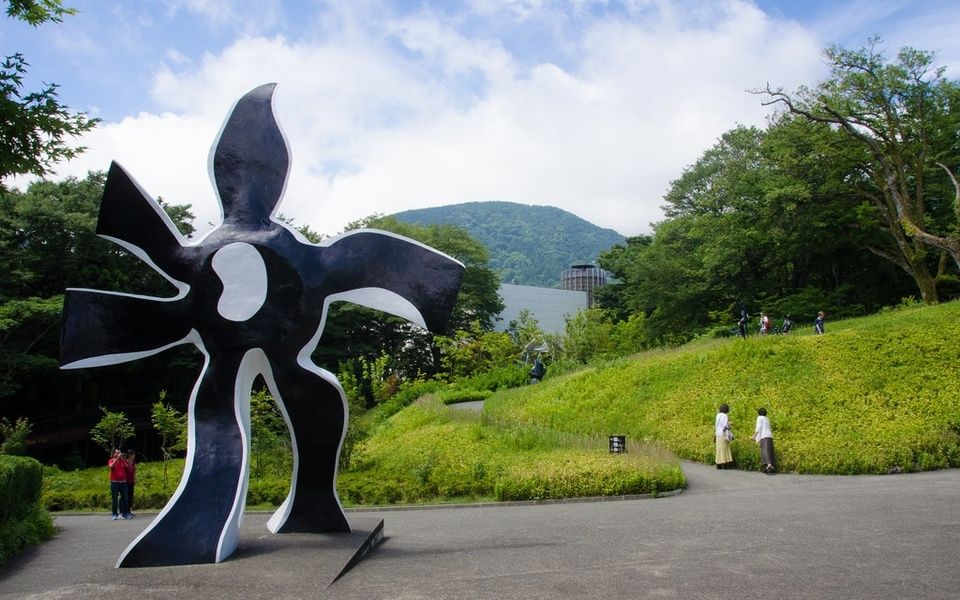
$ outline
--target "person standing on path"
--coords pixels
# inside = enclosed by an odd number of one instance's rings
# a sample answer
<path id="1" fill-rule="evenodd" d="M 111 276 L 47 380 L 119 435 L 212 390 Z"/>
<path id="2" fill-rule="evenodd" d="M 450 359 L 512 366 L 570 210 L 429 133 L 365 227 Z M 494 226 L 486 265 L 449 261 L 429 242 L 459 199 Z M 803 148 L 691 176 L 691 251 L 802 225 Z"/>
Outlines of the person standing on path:
<path id="1" fill-rule="evenodd" d="M 110 470 L 110 481 L 112 512 L 112 517 L 114 521 L 121 517 L 127 519 L 128 507 L 126 477 L 126 461 L 123 454 L 120 449 L 115 449 L 111 457 L 108 462 L 108 466 Z"/>
<path id="2" fill-rule="evenodd" d="M 758 409 L 758 416 L 756 421 L 755 432 L 752 437 L 760 446 L 761 461 L 763 473 L 772 474 L 775 470 L 775 462 L 773 441 L 771 425 L 767 417 L 767 410 L 762 407 Z"/>
<path id="3" fill-rule="evenodd" d="M 132 506 L 134 502 L 134 491 L 136 476 L 136 455 L 133 449 L 127 451 L 125 462 L 126 466 L 127 507 L 127 511 L 125 515 L 126 518 L 131 518 L 135 516 L 132 512 Z"/>
<path id="4" fill-rule="evenodd" d="M 733 438 L 732 426 L 728 418 L 729 406 L 725 403 L 720 405 L 718 412 L 715 418 L 715 460 L 717 469 L 724 469 L 732 467 L 733 459 L 730 447 L 730 443 Z"/>

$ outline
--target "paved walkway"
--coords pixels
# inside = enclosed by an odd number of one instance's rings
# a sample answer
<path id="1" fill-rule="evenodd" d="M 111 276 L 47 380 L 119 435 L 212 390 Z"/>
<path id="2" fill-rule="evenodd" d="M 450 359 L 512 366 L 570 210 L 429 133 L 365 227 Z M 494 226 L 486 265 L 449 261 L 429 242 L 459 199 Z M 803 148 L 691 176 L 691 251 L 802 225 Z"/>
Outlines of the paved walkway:
<path id="1" fill-rule="evenodd" d="M 330 553 L 321 536 L 299 535 L 270 536 L 263 527 L 267 515 L 250 514 L 245 521 L 240 550 L 220 565 L 139 569 L 112 569 L 118 555 L 149 518 L 112 522 L 108 516 L 59 516 L 60 533 L 51 541 L 14 559 L 0 577 L 0 598 L 114 598 L 122 600 L 156 598 L 339 598 L 453 599 L 612 598 L 851 599 L 958 598 L 960 592 L 960 470 L 885 476 L 835 477 L 754 474 L 685 463 L 689 489 L 672 498 L 633 500 L 349 513 L 351 521 L 385 518 L 386 542 L 329 588 L 319 566 Z"/>

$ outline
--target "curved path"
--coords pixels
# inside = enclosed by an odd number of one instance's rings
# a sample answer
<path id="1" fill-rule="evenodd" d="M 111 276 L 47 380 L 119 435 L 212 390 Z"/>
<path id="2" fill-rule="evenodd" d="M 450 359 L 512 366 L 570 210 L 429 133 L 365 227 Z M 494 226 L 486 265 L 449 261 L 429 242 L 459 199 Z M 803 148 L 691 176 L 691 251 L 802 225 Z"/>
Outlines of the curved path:
<path id="1" fill-rule="evenodd" d="M 813 598 L 817 599 L 958 598 L 960 584 L 960 469 L 905 475 L 844 477 L 783 475 L 767 476 L 685 463 L 689 489 L 673 498 L 389 511 L 352 511 L 350 519 L 384 517 L 386 542 L 328 589 L 315 575 L 319 549 L 310 535 L 269 536 L 263 528 L 267 515 L 247 514 L 237 555 L 220 565 L 140 569 L 112 569 L 115 558 L 149 518 L 112 522 L 108 516 L 58 516 L 61 532 L 55 539 L 14 559 L 0 577 L 0 598 L 266 598 L 532 599 L 539 598 Z"/>

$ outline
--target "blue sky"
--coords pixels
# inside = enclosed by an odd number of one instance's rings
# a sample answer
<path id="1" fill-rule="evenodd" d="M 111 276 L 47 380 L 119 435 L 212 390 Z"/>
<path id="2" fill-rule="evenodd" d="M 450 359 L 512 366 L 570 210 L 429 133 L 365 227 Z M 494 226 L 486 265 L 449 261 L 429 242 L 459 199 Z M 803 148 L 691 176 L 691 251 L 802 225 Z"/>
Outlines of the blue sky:
<path id="1" fill-rule="evenodd" d="M 881 34 L 891 54 L 904 45 L 935 51 L 952 78 L 960 67 L 960 3 L 948 1 L 862 0 L 833 1 L 663 0 L 604 1 L 476 0 L 461 2 L 285 2 L 278 0 L 186 0 L 109 2 L 73 0 L 80 14 L 35 28 L 11 19 L 0 20 L 0 40 L 4 53 L 22 52 L 31 66 L 28 90 L 44 81 L 57 82 L 64 103 L 104 119 L 100 128 L 80 141 L 90 149 L 80 158 L 57 169 L 60 176 L 77 175 L 120 161 L 150 194 L 194 205 L 201 229 L 218 217 L 206 171 L 207 152 L 226 112 L 239 95 L 261 83 L 275 80 L 277 113 L 290 142 L 294 162 L 282 211 L 326 234 L 337 233 L 347 222 L 375 213 L 478 200 L 501 200 L 557 206 L 630 236 L 650 229 L 669 184 L 725 131 L 739 124 L 763 124 L 768 112 L 745 90 L 769 83 L 791 89 L 825 75 L 819 51 L 830 43 L 858 48 L 870 35 Z"/>

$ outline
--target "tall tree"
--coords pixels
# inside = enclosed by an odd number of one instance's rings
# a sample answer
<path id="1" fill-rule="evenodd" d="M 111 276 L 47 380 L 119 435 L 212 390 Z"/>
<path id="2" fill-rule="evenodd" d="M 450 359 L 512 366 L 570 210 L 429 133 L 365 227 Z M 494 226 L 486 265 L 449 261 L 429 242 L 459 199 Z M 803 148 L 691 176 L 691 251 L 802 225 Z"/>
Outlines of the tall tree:
<path id="1" fill-rule="evenodd" d="M 754 314 L 761 310 L 803 319 L 824 308 L 834 315 L 860 314 L 901 298 L 900 278 L 864 248 L 877 240 L 869 214 L 864 214 L 859 197 L 847 181 L 850 170 L 863 163 L 865 152 L 828 126 L 787 115 L 772 123 L 766 131 L 743 127 L 728 131 L 670 186 L 663 209 L 668 218 L 656 225 L 653 237 L 632 239 L 604 254 L 599 264 L 613 273 L 618 282 L 598 293 L 599 306 L 613 311 L 621 321 L 631 314 L 644 314 L 645 344 L 683 341 L 707 326 L 733 323 L 742 302 Z"/>
<path id="2" fill-rule="evenodd" d="M 0 263 L 7 266 L 0 274 L 0 398 L 12 395 L 26 383 L 44 385 L 36 380 L 52 376 L 57 364 L 59 327 L 63 292 L 66 287 L 80 287 L 121 290 L 158 295 L 172 295 L 169 283 L 126 252 L 97 237 L 94 232 L 104 180 L 104 173 L 90 173 L 84 180 L 69 178 L 61 182 L 39 181 L 31 184 L 26 192 L 12 191 L 0 196 Z M 190 207 L 164 205 L 174 220 L 187 232 L 192 231 Z"/>
<path id="3" fill-rule="evenodd" d="M 74 112 L 58 101 L 57 84 L 45 84 L 40 90 L 31 92 L 23 90 L 23 80 L 29 65 L 21 53 L 8 54 L 0 66 L 0 192 L 4 191 L 3 180 L 12 175 L 27 174 L 42 176 L 48 174 L 55 163 L 72 158 L 84 150 L 82 146 L 73 146 L 71 140 L 94 127 L 99 120 L 89 118 L 84 112 Z M 75 14 L 75 10 L 63 6 L 61 0 L 7 0 L 7 15 L 35 27 L 47 21 L 60 22 L 65 15 Z"/>
<path id="4" fill-rule="evenodd" d="M 125 413 L 118 411 L 111 411 L 101 406 L 102 417 L 90 431 L 90 439 L 105 450 L 108 455 L 115 449 L 120 449 L 125 442 L 135 436 L 135 429 Z"/>
<path id="5" fill-rule="evenodd" d="M 186 449 L 187 433 L 186 414 L 175 409 L 166 402 L 166 391 L 161 389 L 158 401 L 151 406 L 151 421 L 154 428 L 160 436 L 160 444 L 162 456 L 163 468 L 162 482 L 164 491 L 167 487 L 167 462 L 173 456 L 173 452 Z"/>
<path id="6" fill-rule="evenodd" d="M 870 250 L 899 266 L 913 278 L 925 303 L 936 303 L 938 298 L 934 269 L 938 251 L 948 254 L 960 269 L 960 238 L 957 227 L 960 222 L 960 187 L 952 186 L 953 171 L 960 162 L 960 111 L 957 107 L 960 96 L 958 83 L 945 77 L 943 68 L 934 68 L 934 54 L 907 47 L 900 50 L 895 61 L 887 62 L 879 38 L 872 38 L 864 48 L 850 51 L 834 45 L 824 52 L 831 70 L 829 77 L 813 87 L 801 87 L 794 95 L 769 87 L 759 92 L 770 98 L 764 104 L 780 104 L 790 112 L 812 121 L 836 126 L 865 150 L 868 156 L 861 170 L 849 173 L 859 193 L 870 201 L 893 243 L 885 246 L 870 246 Z"/>

